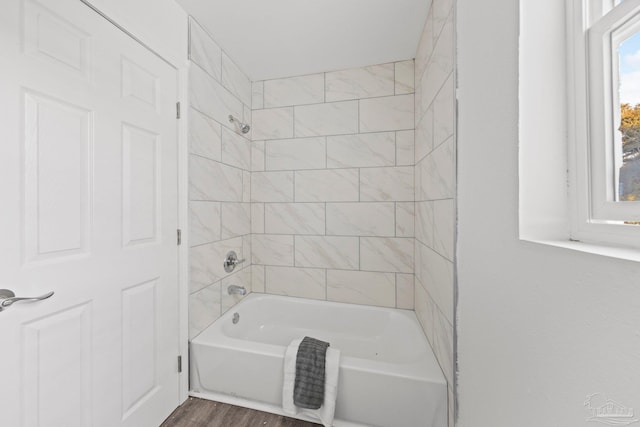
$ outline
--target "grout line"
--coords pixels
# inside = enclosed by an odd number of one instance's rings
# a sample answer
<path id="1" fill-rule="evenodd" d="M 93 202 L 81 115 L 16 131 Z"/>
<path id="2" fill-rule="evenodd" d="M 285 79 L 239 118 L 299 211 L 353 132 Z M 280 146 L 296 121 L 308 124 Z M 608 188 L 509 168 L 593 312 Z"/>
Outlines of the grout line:
<path id="1" fill-rule="evenodd" d="M 358 202 L 361 202 L 361 171 L 359 167 L 358 170 Z"/>
<path id="2" fill-rule="evenodd" d="M 362 271 L 361 268 L 362 268 L 361 257 L 361 236 L 358 236 L 358 271 Z"/>
<path id="3" fill-rule="evenodd" d="M 325 300 L 328 300 L 328 269 L 326 268 L 324 269 L 325 275 Z"/>
<path id="4" fill-rule="evenodd" d="M 394 237 L 398 238 L 397 231 L 398 227 L 397 218 L 397 203 L 399 202 L 394 202 Z"/>
<path id="5" fill-rule="evenodd" d="M 327 204 L 325 201 L 324 206 L 324 226 L 325 224 L 324 232 L 324 236 L 327 236 Z"/>
<path id="6" fill-rule="evenodd" d="M 323 86 L 324 84 L 323 93 L 323 103 L 326 103 L 327 94 L 326 77 L 327 72 L 323 73 L 323 77 L 324 81 Z"/>
<path id="7" fill-rule="evenodd" d="M 354 102 L 358 102 L 362 100 L 376 99 L 398 97 L 402 97 L 406 96 L 413 95 L 413 93 L 400 94 L 396 95 L 392 93 L 387 95 L 365 96 L 354 98 L 343 99 L 332 101 L 325 102 L 305 103 L 292 104 L 273 106 L 253 110 L 253 111 L 260 110 L 267 110 L 287 108 L 300 107 L 316 106 L 326 104 L 341 103 Z M 234 97 L 236 96 L 231 93 Z"/>

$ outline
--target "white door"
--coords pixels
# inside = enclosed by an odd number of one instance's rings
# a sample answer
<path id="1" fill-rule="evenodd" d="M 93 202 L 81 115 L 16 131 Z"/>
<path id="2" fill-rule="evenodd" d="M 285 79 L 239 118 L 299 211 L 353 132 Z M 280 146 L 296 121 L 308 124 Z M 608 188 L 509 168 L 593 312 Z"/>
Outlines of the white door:
<path id="1" fill-rule="evenodd" d="M 157 426 L 178 404 L 178 327 L 177 176 L 176 71 L 77 0 L 3 0 L 0 16 L 0 288 L 9 288 L 18 296 L 36 296 L 54 290 L 52 298 L 37 302 L 16 302 L 0 312 L 0 425 L 10 427 Z"/>

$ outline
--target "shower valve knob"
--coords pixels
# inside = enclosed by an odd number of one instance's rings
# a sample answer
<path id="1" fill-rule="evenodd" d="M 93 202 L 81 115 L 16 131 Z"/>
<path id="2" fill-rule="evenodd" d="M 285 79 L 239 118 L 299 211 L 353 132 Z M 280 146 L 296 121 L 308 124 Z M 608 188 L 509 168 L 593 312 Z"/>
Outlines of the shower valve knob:
<path id="1" fill-rule="evenodd" d="M 243 263 L 246 259 L 238 259 L 237 255 L 235 251 L 229 251 L 227 254 L 226 258 L 223 263 L 224 268 L 225 272 L 229 273 L 233 271 L 235 268 L 237 264 Z"/>

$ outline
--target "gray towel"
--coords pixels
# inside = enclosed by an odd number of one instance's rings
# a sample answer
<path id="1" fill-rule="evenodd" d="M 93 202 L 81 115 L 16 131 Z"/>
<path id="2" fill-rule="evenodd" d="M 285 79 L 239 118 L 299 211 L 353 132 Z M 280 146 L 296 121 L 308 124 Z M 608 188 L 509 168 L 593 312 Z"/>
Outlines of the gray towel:
<path id="1" fill-rule="evenodd" d="M 298 348 L 296 359 L 296 371 L 293 396 L 295 405 L 302 408 L 311 409 L 319 409 L 322 405 L 324 401 L 325 369 L 325 365 L 326 351 L 330 344 L 310 337 L 304 337 Z"/>

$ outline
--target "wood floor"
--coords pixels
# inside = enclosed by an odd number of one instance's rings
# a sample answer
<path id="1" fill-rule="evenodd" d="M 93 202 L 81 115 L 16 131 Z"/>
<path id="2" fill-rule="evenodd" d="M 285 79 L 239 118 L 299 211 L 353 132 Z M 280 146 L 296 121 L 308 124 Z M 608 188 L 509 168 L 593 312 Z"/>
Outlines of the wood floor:
<path id="1" fill-rule="evenodd" d="M 163 423 L 160 427 L 254 427 L 308 427 L 321 426 L 317 424 L 259 411 L 202 399 L 190 397 L 186 402 L 175 410 Z"/>

